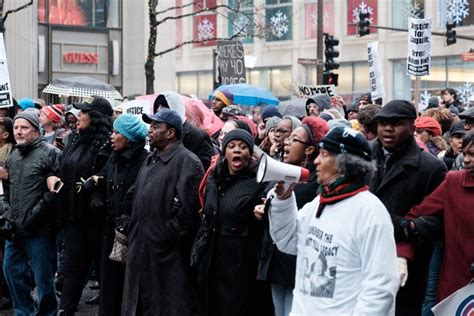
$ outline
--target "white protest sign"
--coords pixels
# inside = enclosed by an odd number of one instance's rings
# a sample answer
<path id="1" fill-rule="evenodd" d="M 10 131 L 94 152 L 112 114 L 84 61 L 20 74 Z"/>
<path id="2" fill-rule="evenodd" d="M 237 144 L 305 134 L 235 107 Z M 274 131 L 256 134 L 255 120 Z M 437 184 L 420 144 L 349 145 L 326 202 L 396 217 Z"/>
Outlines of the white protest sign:
<path id="1" fill-rule="evenodd" d="M 301 96 L 306 97 L 308 97 L 319 94 L 326 94 L 330 97 L 332 97 L 336 95 L 336 87 L 333 85 L 318 85 L 314 86 L 310 85 L 303 85 L 299 84 L 298 87 L 297 93 Z"/>
<path id="2" fill-rule="evenodd" d="M 142 118 L 142 114 L 151 114 L 152 111 L 150 106 L 150 102 L 147 100 L 130 100 L 132 101 L 124 102 L 122 105 L 123 109 L 123 113 L 126 113 L 131 114 L 137 116 L 141 119 Z"/>
<path id="3" fill-rule="evenodd" d="M 420 19 L 408 18 L 408 44 L 407 67 L 406 75 L 419 76 L 429 75 L 430 71 L 432 33 L 432 19 Z"/>
<path id="4" fill-rule="evenodd" d="M 454 315 L 472 315 L 474 312 L 474 282 L 470 282 L 469 284 L 455 292 L 432 308 L 432 312 L 433 312 L 435 316 Z"/>
<path id="5" fill-rule="evenodd" d="M 9 107 L 13 105 L 10 81 L 8 69 L 7 57 L 6 56 L 3 33 L 0 33 L 0 108 Z"/>
<path id="6" fill-rule="evenodd" d="M 372 100 L 385 97 L 384 92 L 383 76 L 381 64 L 379 56 L 379 52 L 378 48 L 379 42 L 372 42 L 367 44 L 368 50 L 368 55 L 369 77 L 369 84 Z"/>

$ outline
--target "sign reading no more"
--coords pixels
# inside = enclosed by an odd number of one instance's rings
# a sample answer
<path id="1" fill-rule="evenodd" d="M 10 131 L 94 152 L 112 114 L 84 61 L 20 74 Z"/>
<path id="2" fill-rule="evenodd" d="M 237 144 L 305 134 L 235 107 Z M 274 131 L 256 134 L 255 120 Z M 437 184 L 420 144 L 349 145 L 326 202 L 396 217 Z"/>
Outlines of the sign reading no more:
<path id="1" fill-rule="evenodd" d="M 219 71 L 221 82 L 224 85 L 231 84 L 246 83 L 245 63 L 244 58 L 244 49 L 242 43 L 238 41 L 218 41 L 217 43 L 218 59 Z"/>

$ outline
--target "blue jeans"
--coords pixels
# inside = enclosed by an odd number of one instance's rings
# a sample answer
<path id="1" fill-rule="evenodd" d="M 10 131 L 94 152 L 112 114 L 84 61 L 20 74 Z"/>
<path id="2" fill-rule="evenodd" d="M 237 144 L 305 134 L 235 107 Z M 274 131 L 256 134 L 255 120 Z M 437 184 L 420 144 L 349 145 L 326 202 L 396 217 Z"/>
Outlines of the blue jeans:
<path id="1" fill-rule="evenodd" d="M 51 316 L 56 315 L 58 307 L 54 282 L 54 277 L 56 265 L 56 246 L 55 239 L 51 237 L 21 237 L 10 241 L 6 241 L 3 268 L 6 281 L 12 297 L 14 312 L 16 316 L 24 316 L 37 315 Z M 36 285 L 37 297 L 36 305 L 31 295 L 33 280 Z"/>
<path id="2" fill-rule="evenodd" d="M 290 314 L 292 305 L 293 296 L 292 291 L 293 293 L 293 288 L 282 285 L 272 283 L 271 286 L 273 302 L 275 310 L 275 316 L 287 316 Z"/>
<path id="3" fill-rule="evenodd" d="M 430 261 L 429 268 L 427 286 L 425 297 L 422 307 L 422 316 L 432 316 L 433 314 L 431 308 L 435 306 L 438 302 L 437 297 L 439 276 L 441 269 L 443 260 L 444 252 L 444 244 L 441 242 L 437 242 L 434 247 L 432 256 Z"/>

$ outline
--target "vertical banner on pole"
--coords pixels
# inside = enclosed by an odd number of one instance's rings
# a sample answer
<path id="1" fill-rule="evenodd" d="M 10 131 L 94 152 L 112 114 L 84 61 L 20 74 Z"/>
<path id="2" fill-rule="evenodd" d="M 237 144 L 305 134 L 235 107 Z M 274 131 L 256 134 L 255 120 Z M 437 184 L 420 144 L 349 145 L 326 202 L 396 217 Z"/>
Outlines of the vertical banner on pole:
<path id="1" fill-rule="evenodd" d="M 8 66 L 5 48 L 4 41 L 3 33 L 0 33 L 0 108 L 9 107 L 13 106 L 13 102 L 12 97 L 10 81 L 9 77 Z"/>
<path id="2" fill-rule="evenodd" d="M 408 18 L 408 43 L 407 66 L 407 75 L 420 76 L 429 75 L 430 71 L 432 33 L 432 19 L 422 19 Z"/>
<path id="3" fill-rule="evenodd" d="M 369 79 L 369 84 L 371 95 L 372 100 L 384 97 L 384 89 L 383 76 L 378 47 L 380 42 L 376 41 L 377 42 L 372 42 L 367 44 L 368 52 Z"/>

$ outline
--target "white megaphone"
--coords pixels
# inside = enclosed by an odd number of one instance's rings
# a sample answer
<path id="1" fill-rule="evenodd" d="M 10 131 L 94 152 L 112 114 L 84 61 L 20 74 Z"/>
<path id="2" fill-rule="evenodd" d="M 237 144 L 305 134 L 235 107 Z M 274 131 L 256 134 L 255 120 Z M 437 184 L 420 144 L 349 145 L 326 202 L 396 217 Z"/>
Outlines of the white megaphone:
<path id="1" fill-rule="evenodd" d="M 260 159 L 257 174 L 256 181 L 260 183 L 262 182 L 277 181 L 283 181 L 286 183 L 305 183 L 309 181 L 310 173 L 308 169 L 296 166 L 278 161 L 264 154 Z"/>

